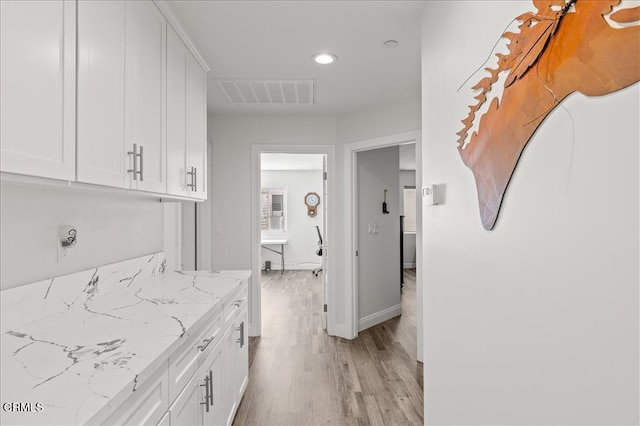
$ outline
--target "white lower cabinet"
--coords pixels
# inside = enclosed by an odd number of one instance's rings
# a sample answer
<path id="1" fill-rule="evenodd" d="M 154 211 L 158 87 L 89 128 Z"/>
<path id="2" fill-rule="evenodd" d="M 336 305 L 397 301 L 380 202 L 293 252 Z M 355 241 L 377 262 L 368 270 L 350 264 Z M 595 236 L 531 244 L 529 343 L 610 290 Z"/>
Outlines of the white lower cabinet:
<path id="1" fill-rule="evenodd" d="M 247 322 L 247 310 L 246 305 L 240 307 L 240 311 L 238 315 L 234 317 L 233 321 L 224 336 L 224 369 L 225 401 L 224 410 L 227 425 L 231 425 L 236 413 L 248 381 L 248 343 L 246 326 Z"/>
<path id="2" fill-rule="evenodd" d="M 168 377 L 166 364 L 160 368 L 136 388 L 135 397 L 130 398 L 116 410 L 103 424 L 108 425 L 152 425 L 159 424 L 163 419 L 168 407 L 169 398 L 168 393 Z"/>
<path id="3" fill-rule="evenodd" d="M 150 378 L 140 383 L 134 394 L 111 414 L 103 424 L 122 425 L 155 425 L 170 426 L 231 425 L 245 391 L 248 381 L 247 280 L 240 287 L 234 290 L 232 297 L 225 297 L 223 305 L 208 314 L 204 323 L 186 331 L 183 342 L 174 350 Z"/>

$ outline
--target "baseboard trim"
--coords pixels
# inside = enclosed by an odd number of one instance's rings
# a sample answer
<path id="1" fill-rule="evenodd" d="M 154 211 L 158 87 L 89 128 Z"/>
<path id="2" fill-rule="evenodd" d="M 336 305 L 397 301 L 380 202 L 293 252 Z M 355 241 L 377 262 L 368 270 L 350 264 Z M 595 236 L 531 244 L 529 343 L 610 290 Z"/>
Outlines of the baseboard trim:
<path id="1" fill-rule="evenodd" d="M 401 304 L 399 304 L 367 316 L 360 319 L 359 324 L 359 331 L 361 331 L 381 323 L 402 314 Z"/>
<path id="2" fill-rule="evenodd" d="M 403 269 L 415 269 L 416 267 L 416 263 L 406 263 L 406 261 L 403 265 Z"/>

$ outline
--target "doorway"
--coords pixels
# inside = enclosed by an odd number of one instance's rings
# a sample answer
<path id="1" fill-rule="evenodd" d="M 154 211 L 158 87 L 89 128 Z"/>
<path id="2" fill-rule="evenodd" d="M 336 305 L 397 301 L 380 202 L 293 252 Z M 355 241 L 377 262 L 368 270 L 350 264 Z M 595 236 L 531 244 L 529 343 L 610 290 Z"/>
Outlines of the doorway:
<path id="1" fill-rule="evenodd" d="M 252 275 L 250 293 L 250 337 L 261 335 L 261 294 L 262 270 L 268 266 L 273 270 L 292 268 L 312 270 L 322 268 L 322 303 L 315 307 L 321 313 L 326 330 L 331 336 L 335 322 L 332 302 L 334 295 L 335 271 L 331 244 L 334 240 L 334 224 L 335 204 L 330 197 L 334 192 L 333 167 L 334 147 L 321 145 L 306 146 L 292 145 L 253 145 L 252 150 Z M 267 168 L 284 168 L 273 164 L 294 158 L 303 161 L 303 156 L 321 161 L 315 167 L 321 180 L 315 186 L 307 185 L 300 178 L 292 180 L 292 173 L 278 173 L 264 174 L 263 162 L 272 164 Z M 321 248 L 323 253 L 320 257 L 315 251 Z M 322 246 L 317 245 L 322 237 Z"/>
<path id="2" fill-rule="evenodd" d="M 350 337 L 357 337 L 360 324 L 359 299 L 359 285 L 357 250 L 359 234 L 358 229 L 359 225 L 357 205 L 358 181 L 357 153 L 380 148 L 410 144 L 415 144 L 415 158 L 421 158 L 421 135 L 419 131 L 415 131 L 379 138 L 361 141 L 345 145 L 344 151 L 345 217 L 350 218 L 345 224 L 345 274 L 344 280 L 350 291 L 346 292 L 347 299 L 345 302 L 350 309 L 349 315 L 351 331 Z M 423 338 L 422 285 L 422 221 L 418 218 L 416 222 L 415 239 L 416 263 L 416 283 L 417 311 L 416 331 L 417 361 L 423 361 Z M 416 162 L 415 173 L 416 186 L 422 186 L 422 172 L 420 166 L 420 162 Z M 416 200 L 416 218 L 422 217 L 422 203 Z"/>

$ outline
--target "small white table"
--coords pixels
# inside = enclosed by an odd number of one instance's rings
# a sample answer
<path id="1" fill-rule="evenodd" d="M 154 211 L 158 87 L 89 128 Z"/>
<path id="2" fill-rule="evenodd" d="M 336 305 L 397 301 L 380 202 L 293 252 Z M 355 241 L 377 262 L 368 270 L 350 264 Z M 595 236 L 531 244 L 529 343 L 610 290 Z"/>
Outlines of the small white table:
<path id="1" fill-rule="evenodd" d="M 261 247 L 267 250 L 271 251 L 280 255 L 281 257 L 281 274 L 283 274 L 285 267 L 284 250 L 284 246 L 287 242 L 287 239 L 276 239 L 271 238 L 267 239 L 261 239 Z M 280 245 L 280 251 L 267 247 L 267 245 Z"/>

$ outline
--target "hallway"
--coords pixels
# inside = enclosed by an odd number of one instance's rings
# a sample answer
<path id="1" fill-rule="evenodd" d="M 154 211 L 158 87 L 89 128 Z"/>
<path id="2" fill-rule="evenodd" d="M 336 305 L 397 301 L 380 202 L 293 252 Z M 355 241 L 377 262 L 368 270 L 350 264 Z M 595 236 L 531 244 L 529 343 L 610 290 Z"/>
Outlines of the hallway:
<path id="1" fill-rule="evenodd" d="M 416 311 L 415 270 L 406 270 L 403 300 L 403 315 L 361 332 L 358 338 L 351 341 L 327 336 L 322 328 L 320 312 L 321 300 L 321 281 L 308 271 L 286 271 L 282 277 L 278 271 L 263 273 L 262 291 L 263 321 L 262 338 L 250 338 L 249 384 L 234 421 L 234 425 L 246 425 L 385 424 L 390 425 L 423 424 L 423 372 L 421 363 L 416 362 Z"/>

